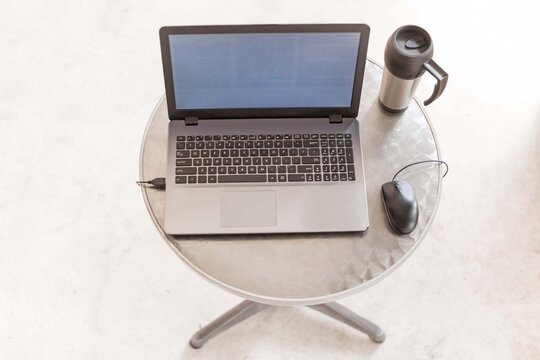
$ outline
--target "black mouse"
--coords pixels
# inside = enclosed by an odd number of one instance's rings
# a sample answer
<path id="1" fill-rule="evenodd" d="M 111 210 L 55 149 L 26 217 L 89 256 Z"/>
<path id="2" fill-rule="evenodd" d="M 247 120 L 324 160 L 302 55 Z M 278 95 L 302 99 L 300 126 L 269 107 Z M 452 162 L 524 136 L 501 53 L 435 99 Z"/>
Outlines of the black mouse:
<path id="1" fill-rule="evenodd" d="M 381 189 L 384 207 L 391 227 L 397 232 L 401 234 L 407 234 L 413 231 L 418 221 L 418 207 L 415 195 L 410 184 L 404 181 L 391 181 L 382 185 Z"/>

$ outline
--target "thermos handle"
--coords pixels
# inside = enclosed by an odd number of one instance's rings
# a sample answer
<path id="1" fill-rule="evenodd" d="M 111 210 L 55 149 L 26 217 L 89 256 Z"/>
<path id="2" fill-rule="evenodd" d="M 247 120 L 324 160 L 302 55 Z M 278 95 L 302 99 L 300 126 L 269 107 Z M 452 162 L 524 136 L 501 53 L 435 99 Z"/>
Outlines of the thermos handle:
<path id="1" fill-rule="evenodd" d="M 443 92 L 446 86 L 448 79 L 448 74 L 431 58 L 429 61 L 423 64 L 423 67 L 432 75 L 436 78 L 437 82 L 434 88 L 434 91 L 430 98 L 425 101 L 424 104 L 426 106 L 430 104 L 440 96 Z"/>

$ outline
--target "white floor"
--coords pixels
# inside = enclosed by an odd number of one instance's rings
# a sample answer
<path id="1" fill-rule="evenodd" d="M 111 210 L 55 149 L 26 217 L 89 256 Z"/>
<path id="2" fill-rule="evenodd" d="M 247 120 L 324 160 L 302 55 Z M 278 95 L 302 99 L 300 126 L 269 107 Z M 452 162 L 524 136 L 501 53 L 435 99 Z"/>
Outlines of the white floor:
<path id="1" fill-rule="evenodd" d="M 494 1 L 297 1 L 162 1 L 158 2 L 108 1 L 2 1 L 0 8 L 0 280 L 0 359 L 359 359 L 540 359 L 540 120 L 538 25 L 540 10 L 538 0 Z M 263 312 L 209 342 L 202 350 L 192 350 L 187 344 L 192 332 L 241 300 L 202 280 L 177 258 L 152 225 L 137 186 L 139 145 L 148 116 L 164 91 L 157 31 L 161 25 L 255 23 L 323 23 L 327 22 L 366 22 L 372 27 L 369 56 L 382 63 L 385 41 L 397 26 L 413 23 L 427 28 L 436 42 L 435 60 L 451 75 L 446 93 L 428 109 L 437 131 L 445 160 L 451 165 L 439 211 L 427 239 L 402 268 L 371 289 L 347 299 L 342 303 L 378 322 L 387 331 L 387 342 L 378 346 L 351 329 L 308 309 L 280 308 Z M 418 92 L 420 99 L 429 96 L 433 82 L 426 78 Z"/>

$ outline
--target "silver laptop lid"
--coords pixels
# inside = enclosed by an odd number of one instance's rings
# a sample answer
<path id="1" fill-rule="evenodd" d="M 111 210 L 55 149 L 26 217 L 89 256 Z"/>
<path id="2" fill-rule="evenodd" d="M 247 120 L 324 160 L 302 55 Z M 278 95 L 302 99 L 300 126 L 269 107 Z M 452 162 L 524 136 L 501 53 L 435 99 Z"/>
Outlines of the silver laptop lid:
<path id="1" fill-rule="evenodd" d="M 369 26 L 361 24 L 342 24 L 338 25 L 256 25 L 164 27 L 160 29 L 160 35 L 169 119 L 182 120 L 189 116 L 204 119 L 221 118 L 326 117 L 339 114 L 345 117 L 357 117 L 369 36 Z"/>

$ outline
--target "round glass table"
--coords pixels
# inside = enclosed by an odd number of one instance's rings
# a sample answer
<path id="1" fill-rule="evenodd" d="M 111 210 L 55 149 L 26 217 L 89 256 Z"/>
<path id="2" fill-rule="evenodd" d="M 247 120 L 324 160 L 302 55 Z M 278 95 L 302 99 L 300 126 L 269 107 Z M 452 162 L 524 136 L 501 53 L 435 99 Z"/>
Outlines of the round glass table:
<path id="1" fill-rule="evenodd" d="M 434 163 L 421 164 L 407 169 L 397 177 L 410 183 L 416 195 L 419 211 L 418 225 L 411 234 L 397 235 L 389 226 L 381 198 L 381 185 L 391 180 L 394 174 L 405 165 L 422 160 L 440 160 L 440 151 L 434 130 L 424 110 L 415 99 L 402 114 L 393 114 L 383 111 L 377 101 L 382 74 L 381 66 L 367 60 L 358 119 L 360 125 L 370 226 L 366 232 L 344 233 L 172 236 L 163 231 L 165 191 L 142 187 L 143 197 L 151 217 L 162 236 L 182 260 L 205 279 L 230 292 L 245 298 L 244 302 L 195 334 L 191 341 L 192 347 L 199 347 L 211 337 L 269 305 L 306 305 L 346 323 L 369 335 L 376 342 L 384 341 L 384 332 L 374 324 L 348 310 L 334 301 L 364 289 L 382 279 L 402 264 L 413 252 L 427 233 L 436 213 L 442 186 L 442 168 Z M 149 119 L 142 142 L 140 157 L 140 179 L 145 180 L 166 176 L 168 118 L 166 100 L 162 97 Z"/>

